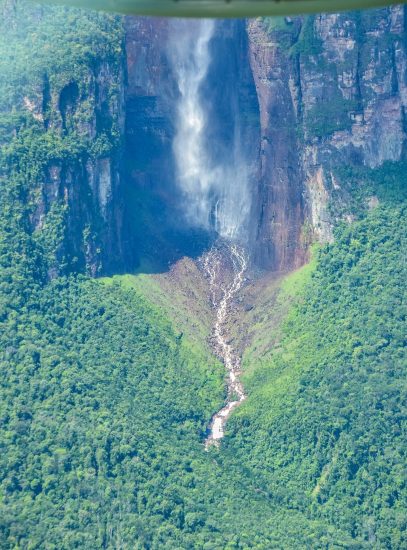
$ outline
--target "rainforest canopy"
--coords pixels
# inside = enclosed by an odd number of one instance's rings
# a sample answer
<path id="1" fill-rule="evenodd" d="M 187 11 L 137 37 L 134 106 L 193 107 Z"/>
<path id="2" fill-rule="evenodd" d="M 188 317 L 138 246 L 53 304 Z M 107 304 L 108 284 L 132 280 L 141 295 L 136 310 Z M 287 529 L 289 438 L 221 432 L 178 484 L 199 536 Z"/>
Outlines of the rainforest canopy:
<path id="1" fill-rule="evenodd" d="M 401 0 L 394 2 L 394 0 L 41 0 L 45 3 L 59 4 L 127 14 L 184 17 L 243 17 L 266 16 L 285 16 L 306 13 L 314 13 L 327 11 L 334 12 L 344 10 L 361 9 L 386 6 L 396 3 L 405 3 L 407 0 Z"/>

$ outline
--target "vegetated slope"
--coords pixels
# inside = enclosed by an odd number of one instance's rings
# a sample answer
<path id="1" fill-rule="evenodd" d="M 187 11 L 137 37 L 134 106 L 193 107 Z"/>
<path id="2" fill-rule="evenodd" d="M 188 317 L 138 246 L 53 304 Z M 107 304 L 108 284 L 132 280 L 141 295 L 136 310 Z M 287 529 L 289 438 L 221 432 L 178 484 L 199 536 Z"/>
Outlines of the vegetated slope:
<path id="1" fill-rule="evenodd" d="M 209 363 L 202 364 L 197 355 L 176 337 L 167 322 L 138 296 L 117 286 L 106 288 L 95 281 L 61 279 L 32 294 L 33 298 L 2 322 L 1 449 L 1 507 L 0 538 L 2 547 L 59 548 L 115 547 L 122 540 L 130 547 L 138 541 L 142 545 L 171 516 L 170 524 L 181 522 L 182 507 L 177 492 L 194 484 L 188 457 L 201 454 L 201 438 L 212 411 L 217 405 L 222 391 L 221 378 Z"/>
<path id="2" fill-rule="evenodd" d="M 221 404 L 223 373 L 217 362 L 209 363 L 207 350 L 199 351 L 173 330 L 167 321 L 135 291 L 115 283 L 108 285 L 82 277 L 58 279 L 41 287 L 31 281 L 31 291 L 17 309 L 8 309 L 1 322 L 0 449 L 0 547 L 5 548 L 169 548 L 249 548 L 289 547 L 290 539 L 304 545 L 317 534 L 319 540 L 331 529 L 323 522 L 310 522 L 300 512 L 275 505 L 263 482 L 231 457 L 218 452 L 206 453 L 203 446 L 204 432 L 211 415 Z"/>
<path id="3" fill-rule="evenodd" d="M 312 519 L 323 518 L 346 533 L 344 538 L 333 538 L 329 547 L 404 548 L 406 544 L 406 489 L 405 482 L 406 450 L 405 320 L 406 262 L 406 183 L 403 165 L 387 166 L 387 171 L 359 171 L 359 196 L 354 198 L 353 214 L 362 219 L 337 229 L 335 242 L 318 252 L 316 269 L 284 324 L 280 344 L 261 359 L 256 355 L 256 338 L 245 356 L 246 375 L 244 381 L 250 397 L 231 419 L 225 452 L 230 453 L 265 484 L 274 501 L 304 512 Z M 365 214 L 366 195 L 373 191 L 377 193 L 366 202 L 373 204 L 379 195 L 381 204 Z M 266 337 L 260 326 L 257 340 L 261 343 Z"/>
<path id="4" fill-rule="evenodd" d="M 120 235 L 117 228 L 120 224 L 121 201 L 118 195 L 118 167 L 122 128 L 123 34 L 122 19 L 114 15 L 57 7 L 48 7 L 21 0 L 0 0 L 0 177 L 9 183 L 22 201 L 26 224 L 37 244 L 42 247 L 45 267 L 49 278 L 70 271 L 85 271 L 94 275 L 109 264 L 116 267 L 120 248 Z M 116 245 L 109 247 L 106 243 L 113 240 Z"/>
<path id="5" fill-rule="evenodd" d="M 214 314 L 208 299 L 208 283 L 196 262 L 190 258 L 185 257 L 170 267 L 166 273 L 155 274 L 117 275 L 102 280 L 108 284 L 112 282 L 119 283 L 125 288 L 133 288 L 159 309 L 164 316 L 171 320 L 174 330 L 183 335 L 184 340 L 187 339 L 191 345 L 201 350 L 206 350 L 211 355 L 209 340 L 214 322 Z"/>

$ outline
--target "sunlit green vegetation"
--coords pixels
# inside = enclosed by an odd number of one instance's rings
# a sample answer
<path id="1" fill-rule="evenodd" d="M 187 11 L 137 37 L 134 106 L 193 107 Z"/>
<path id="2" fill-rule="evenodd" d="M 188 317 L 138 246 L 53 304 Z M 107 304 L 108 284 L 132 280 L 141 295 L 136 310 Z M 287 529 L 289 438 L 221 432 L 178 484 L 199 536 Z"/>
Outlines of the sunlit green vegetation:
<path id="1" fill-rule="evenodd" d="M 117 285 L 107 287 L 90 280 L 61 278 L 33 294 L 14 316 L 10 316 L 2 322 L 2 346 L 1 450 L 1 545 L 23 545 L 30 541 L 31 547 L 42 548 L 48 539 L 52 548 L 101 547 L 103 538 L 121 537 L 128 542 L 144 538 L 134 530 L 146 514 L 145 526 L 147 540 L 168 514 L 175 528 L 184 511 L 174 492 L 193 485 L 192 470 L 189 465 L 193 455 L 202 455 L 202 438 L 212 410 L 221 402 L 223 389 L 219 369 L 215 369 L 215 361 L 203 363 L 151 306 L 138 295 Z M 165 478 L 175 476 L 176 480 L 167 483 Z"/>
<path id="2" fill-rule="evenodd" d="M 1 320 L 2 358 L 1 417 L 1 545 L 6 548 L 115 548 L 119 545 L 143 548 L 371 548 L 404 548 L 405 498 L 403 410 L 404 325 L 405 311 L 402 300 L 405 283 L 405 207 L 401 203 L 380 205 L 354 224 L 338 228 L 335 243 L 316 252 L 313 264 L 288 277 L 281 285 L 279 301 L 294 303 L 281 331 L 280 345 L 260 359 L 248 351 L 245 360 L 248 399 L 231 420 L 222 449 L 205 453 L 202 446 L 206 422 L 222 401 L 222 373 L 216 361 L 208 361 L 207 351 L 189 345 L 188 338 L 174 330 L 164 313 L 146 302 L 130 278 L 101 282 L 83 278 L 61 278 L 45 284 L 26 252 L 29 241 L 23 230 L 19 232 L 21 254 L 2 251 L 10 266 L 2 270 L 3 284 L 7 284 Z M 259 327 L 258 339 L 272 338 Z"/>
<path id="3" fill-rule="evenodd" d="M 123 34 L 121 18 L 117 16 L 60 7 L 56 8 L 23 1 L 1 0 L 0 9 L 2 16 L 0 40 L 0 85 L 2 92 L 0 96 L 0 110 L 7 108 L 14 110 L 18 101 L 17 107 L 27 107 L 23 97 L 33 100 L 35 93 L 41 98 L 42 85 L 47 84 L 55 91 L 76 81 L 81 93 L 89 83 L 89 73 L 103 63 L 117 63 L 121 59 Z"/>
<path id="4" fill-rule="evenodd" d="M 335 541 L 349 547 L 402 548 L 405 544 L 406 515 L 405 458 L 405 377 L 406 357 L 405 350 L 406 206 L 378 207 L 359 223 L 338 228 L 335 243 L 319 251 L 313 277 L 284 323 L 282 339 L 278 348 L 253 365 L 249 349 L 246 360 L 245 383 L 251 397 L 236 413 L 229 426 L 231 434 L 227 442 L 227 451 L 237 455 L 240 461 L 265 483 L 277 503 L 306 511 L 310 518 L 323 518 L 348 535 Z"/>

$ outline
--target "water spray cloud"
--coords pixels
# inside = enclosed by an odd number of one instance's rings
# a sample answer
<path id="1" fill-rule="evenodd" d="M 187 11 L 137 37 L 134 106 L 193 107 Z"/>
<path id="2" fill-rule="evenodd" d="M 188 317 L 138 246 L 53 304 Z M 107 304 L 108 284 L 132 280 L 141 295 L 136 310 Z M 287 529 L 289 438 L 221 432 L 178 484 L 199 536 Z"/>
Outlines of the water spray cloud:
<path id="1" fill-rule="evenodd" d="M 250 194 L 248 190 L 249 176 L 242 151 L 238 127 L 235 123 L 235 140 L 229 156 L 220 163 L 213 160 L 206 144 L 206 136 L 208 121 L 205 105 L 201 96 L 202 86 L 208 74 L 211 60 L 210 49 L 210 42 L 215 32 L 215 22 L 211 20 L 189 21 L 176 20 L 172 22 L 170 45 L 171 58 L 179 89 L 179 98 L 177 107 L 176 132 L 173 145 L 176 168 L 177 183 L 184 196 L 183 208 L 188 223 L 209 230 L 215 230 L 221 237 L 233 240 L 243 238 L 246 230 L 247 220 L 250 209 Z"/>

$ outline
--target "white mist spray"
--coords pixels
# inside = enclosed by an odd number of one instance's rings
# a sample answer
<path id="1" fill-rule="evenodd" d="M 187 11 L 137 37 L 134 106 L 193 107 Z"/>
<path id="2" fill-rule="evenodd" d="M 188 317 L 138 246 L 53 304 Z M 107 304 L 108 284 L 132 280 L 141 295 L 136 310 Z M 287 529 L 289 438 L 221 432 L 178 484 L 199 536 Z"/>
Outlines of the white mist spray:
<path id="1" fill-rule="evenodd" d="M 243 239 L 247 228 L 247 220 L 250 209 L 250 195 L 248 191 L 248 174 L 241 148 L 239 131 L 235 130 L 234 144 L 227 159 L 216 165 L 211 158 L 211 153 L 205 146 L 205 139 L 208 121 L 201 95 L 201 89 L 209 70 L 211 60 L 210 55 L 210 43 L 215 31 L 215 24 L 213 20 L 186 21 L 179 20 L 172 23 L 170 46 L 171 59 L 176 76 L 180 94 L 177 110 L 176 133 L 173 146 L 177 172 L 177 182 L 184 195 L 184 209 L 187 220 L 191 225 L 217 231 L 220 236 L 230 240 Z"/>

